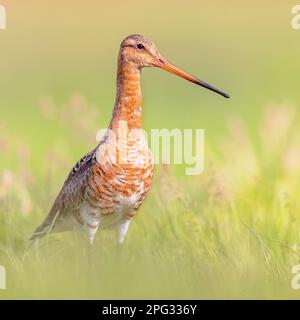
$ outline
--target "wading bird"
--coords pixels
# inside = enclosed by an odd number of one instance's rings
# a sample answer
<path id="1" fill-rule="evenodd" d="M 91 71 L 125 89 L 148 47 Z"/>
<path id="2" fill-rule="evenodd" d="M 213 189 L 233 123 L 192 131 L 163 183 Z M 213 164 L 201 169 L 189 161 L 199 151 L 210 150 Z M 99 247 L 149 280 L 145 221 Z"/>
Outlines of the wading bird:
<path id="1" fill-rule="evenodd" d="M 112 228 L 116 229 L 119 245 L 123 242 L 131 221 L 147 195 L 153 178 L 153 161 L 151 152 L 141 131 L 142 110 L 141 105 L 142 101 L 140 83 L 141 71 L 142 67 L 158 67 L 228 98 L 227 94 L 174 66 L 160 54 L 153 42 L 140 35 L 130 35 L 121 42 L 118 58 L 117 75 L 117 89 L 115 103 L 109 129 L 95 149 L 90 152 L 77 162 L 68 176 L 49 213 L 45 220 L 36 230 L 31 239 L 38 238 L 52 232 L 57 232 L 75 229 L 80 229 L 86 231 L 92 244 L 98 229 Z M 128 132 L 135 132 L 129 140 L 129 135 L 123 133 L 124 123 Z"/>

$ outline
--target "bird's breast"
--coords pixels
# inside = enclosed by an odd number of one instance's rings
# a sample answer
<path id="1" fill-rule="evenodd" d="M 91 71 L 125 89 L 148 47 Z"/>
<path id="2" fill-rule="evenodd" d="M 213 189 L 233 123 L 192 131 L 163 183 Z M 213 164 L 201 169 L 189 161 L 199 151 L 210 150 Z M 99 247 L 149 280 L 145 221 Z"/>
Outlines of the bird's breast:
<path id="1" fill-rule="evenodd" d="M 96 154 L 97 162 L 93 167 L 87 193 L 88 202 L 94 207 L 99 208 L 99 212 L 103 215 L 117 213 L 133 215 L 136 210 L 140 207 L 150 188 L 153 176 L 153 161 L 152 154 L 144 138 L 132 142 L 126 143 L 120 140 L 114 141 L 108 139 L 99 146 Z"/>

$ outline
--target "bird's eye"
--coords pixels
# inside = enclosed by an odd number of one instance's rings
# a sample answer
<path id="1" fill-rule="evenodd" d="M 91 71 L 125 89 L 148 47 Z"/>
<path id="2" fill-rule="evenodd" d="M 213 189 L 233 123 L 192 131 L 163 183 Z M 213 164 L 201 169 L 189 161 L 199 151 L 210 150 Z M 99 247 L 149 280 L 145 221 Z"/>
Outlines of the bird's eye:
<path id="1" fill-rule="evenodd" d="M 144 49 L 145 48 L 143 44 L 137 44 L 137 48 L 140 49 Z"/>

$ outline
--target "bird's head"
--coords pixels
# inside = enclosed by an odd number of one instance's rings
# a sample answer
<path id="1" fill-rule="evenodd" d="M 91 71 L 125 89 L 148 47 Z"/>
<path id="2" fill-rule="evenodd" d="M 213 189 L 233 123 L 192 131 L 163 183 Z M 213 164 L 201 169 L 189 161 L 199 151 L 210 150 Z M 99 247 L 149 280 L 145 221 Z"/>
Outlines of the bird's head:
<path id="1" fill-rule="evenodd" d="M 229 95 L 216 88 L 193 76 L 185 72 L 172 64 L 162 56 L 152 41 L 142 36 L 142 35 L 135 34 L 129 36 L 125 38 L 121 44 L 119 54 L 120 59 L 124 63 L 128 63 L 132 64 L 139 69 L 146 67 L 158 67 L 183 78 L 205 88 L 215 92 L 229 99 Z"/>

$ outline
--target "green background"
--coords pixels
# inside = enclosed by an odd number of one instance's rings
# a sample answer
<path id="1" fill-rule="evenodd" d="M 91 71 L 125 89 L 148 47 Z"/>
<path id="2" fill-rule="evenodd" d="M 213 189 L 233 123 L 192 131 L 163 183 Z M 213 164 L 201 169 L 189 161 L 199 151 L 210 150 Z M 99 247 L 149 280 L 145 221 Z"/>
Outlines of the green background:
<path id="1" fill-rule="evenodd" d="M 291 288 L 291 269 L 299 260 L 299 181 L 300 173 L 299 118 L 300 32 L 291 28 L 293 1 L 132 1 L 3 1 L 7 11 L 7 29 L 0 33 L 0 263 L 8 269 L 8 290 L 0 292 L 0 298 L 221 298 L 299 298 L 299 293 Z M 174 64 L 229 93 L 230 101 L 158 69 L 144 69 L 142 75 L 143 103 L 143 127 L 148 131 L 152 128 L 205 128 L 205 172 L 199 176 L 185 176 L 183 166 L 157 167 L 153 190 L 132 225 L 121 253 L 116 248 L 114 233 L 99 232 L 95 245 L 89 250 L 85 236 L 74 234 L 55 235 L 34 246 L 30 245 L 28 239 L 32 231 L 46 214 L 72 165 L 96 144 L 95 137 L 97 130 L 106 127 L 110 119 L 114 101 L 117 52 L 122 38 L 133 33 L 140 33 L 153 40 L 162 54 Z"/>

